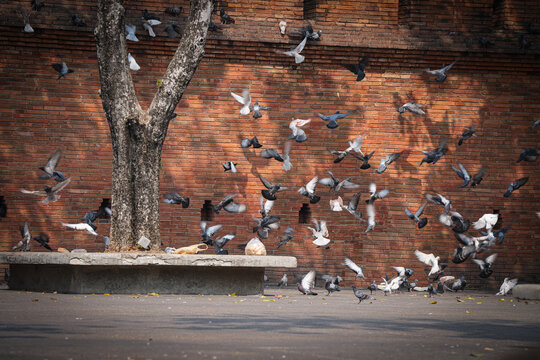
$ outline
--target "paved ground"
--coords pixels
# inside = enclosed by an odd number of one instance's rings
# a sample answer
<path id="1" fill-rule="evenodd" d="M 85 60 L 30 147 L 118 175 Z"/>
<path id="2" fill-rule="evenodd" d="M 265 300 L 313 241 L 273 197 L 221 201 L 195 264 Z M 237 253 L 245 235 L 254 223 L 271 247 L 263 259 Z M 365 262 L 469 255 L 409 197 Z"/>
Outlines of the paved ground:
<path id="1" fill-rule="evenodd" d="M 468 359 L 478 356 L 487 359 L 540 359 L 540 302 L 525 302 L 507 297 L 502 298 L 483 293 L 445 294 L 430 300 L 420 293 L 384 296 L 379 292 L 374 300 L 359 304 L 349 288 L 330 296 L 308 297 L 291 288 L 284 290 L 267 288 L 265 297 L 253 296 L 93 295 L 77 295 L 21 292 L 0 290 L 0 358 L 5 359 L 312 359 Z"/>

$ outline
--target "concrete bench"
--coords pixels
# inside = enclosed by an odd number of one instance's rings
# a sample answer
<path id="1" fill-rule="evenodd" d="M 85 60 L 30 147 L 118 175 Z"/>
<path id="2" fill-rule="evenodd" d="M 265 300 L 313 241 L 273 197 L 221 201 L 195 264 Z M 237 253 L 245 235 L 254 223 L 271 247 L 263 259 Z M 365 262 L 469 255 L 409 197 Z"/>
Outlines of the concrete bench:
<path id="1" fill-rule="evenodd" d="M 95 293 L 126 294 L 143 293 L 176 294 L 226 294 L 235 293 L 239 295 L 263 294 L 264 289 L 264 268 L 274 267 L 283 268 L 296 268 L 297 258 L 288 256 L 209 255 L 184 255 L 145 253 L 56 253 L 34 252 L 0 252 L 0 264 L 9 264 L 10 270 L 9 288 L 17 290 L 40 291 L 66 293 Z"/>

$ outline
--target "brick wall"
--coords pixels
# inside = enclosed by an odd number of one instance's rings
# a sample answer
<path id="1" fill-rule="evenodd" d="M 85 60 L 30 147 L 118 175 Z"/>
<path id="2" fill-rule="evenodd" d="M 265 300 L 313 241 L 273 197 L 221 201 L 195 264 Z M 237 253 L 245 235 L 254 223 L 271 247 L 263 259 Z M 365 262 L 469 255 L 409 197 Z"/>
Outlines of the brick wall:
<path id="1" fill-rule="evenodd" d="M 425 282 L 424 267 L 414 258 L 414 249 L 435 253 L 449 261 L 457 243 L 451 231 L 436 221 L 441 209 L 429 204 L 425 213 L 431 223 L 419 231 L 403 212 L 403 208 L 417 209 L 427 191 L 439 192 L 452 199 L 454 209 L 474 221 L 483 214 L 499 210 L 505 225 L 518 216 L 505 242 L 493 249 L 499 254 L 493 276 L 486 281 L 478 278 L 478 267 L 470 262 L 449 266 L 448 275 L 464 274 L 475 286 L 496 287 L 505 276 L 517 276 L 526 281 L 539 281 L 539 229 L 538 163 L 515 163 L 522 149 L 539 146 L 538 129 L 529 129 L 540 113 L 538 44 L 524 52 L 518 48 L 517 39 L 540 8 L 530 3 L 525 10 L 515 1 L 502 1 L 495 10 L 488 1 L 455 1 L 452 19 L 459 19 L 458 25 L 435 5 L 420 6 L 418 1 L 362 2 L 361 10 L 354 1 L 284 1 L 280 2 L 230 1 L 222 3 L 237 22 L 210 36 L 205 57 L 176 110 L 178 117 L 171 122 L 162 156 L 161 193 L 176 191 L 192 198 L 188 209 L 161 204 L 161 235 L 164 246 L 184 246 L 199 242 L 201 209 L 206 199 L 215 203 L 229 193 L 241 193 L 238 200 L 249 205 L 245 214 L 216 214 L 211 224 L 224 224 L 221 235 L 234 231 L 237 236 L 228 247 L 232 253 L 242 253 L 235 246 L 251 239 L 252 215 L 258 216 L 258 200 L 262 187 L 256 175 L 298 187 L 317 175 L 324 177 L 330 168 L 338 178 L 359 177 L 363 213 L 368 184 L 375 180 L 379 189 L 390 188 L 392 194 L 376 203 L 378 225 L 373 232 L 364 235 L 365 226 L 346 213 L 330 212 L 328 201 L 336 196 L 319 185 L 320 203 L 310 206 L 312 217 L 327 220 L 332 244 L 328 251 L 314 247 L 305 224 L 299 224 L 299 210 L 306 201 L 294 191 L 280 193 L 272 214 L 281 216 L 282 229 L 265 241 L 269 254 L 297 256 L 301 273 L 313 268 L 320 273 L 342 274 L 349 283 L 354 275 L 340 265 L 345 255 L 365 266 L 369 280 L 392 272 L 391 266 L 410 266 L 417 272 L 413 277 Z M 0 67 L 0 192 L 8 206 L 8 216 L 0 221 L 0 251 L 9 251 L 19 238 L 18 227 L 28 220 L 32 234 L 49 233 L 52 246 L 102 251 L 102 241 L 84 233 L 64 230 L 60 222 L 75 222 L 110 196 L 111 150 L 109 131 L 98 96 L 99 76 L 91 26 L 79 29 L 70 25 L 70 14 L 76 11 L 89 24 L 95 24 L 95 6 L 88 2 L 48 1 L 46 7 L 31 16 L 31 24 L 43 32 L 31 35 L 22 32 L 22 23 L 16 15 L 17 5 L 30 3 L 13 1 L 1 10 Z M 159 33 L 155 40 L 145 36 L 138 25 L 139 43 L 128 42 L 129 50 L 142 68 L 133 75 L 140 105 L 148 106 L 177 43 Z M 306 129 L 309 141 L 291 147 L 292 171 L 284 172 L 278 162 L 261 158 L 258 150 L 240 148 L 240 139 L 257 135 L 263 146 L 283 149 L 291 117 L 313 119 Z M 37 198 L 20 193 L 20 188 L 39 189 L 46 183 L 38 178 L 39 168 L 57 148 L 64 152 L 59 168 L 73 180 L 58 202 L 45 206 Z M 292 59 L 276 53 L 298 42 L 278 33 L 277 22 L 286 17 L 290 27 L 300 27 L 309 5 L 315 30 L 323 28 L 323 40 L 305 46 L 306 61 L 294 70 Z M 136 24 L 143 8 L 160 14 L 163 20 L 185 21 L 188 2 L 126 1 L 127 18 Z M 336 165 L 326 148 L 345 149 L 349 140 L 366 133 L 362 149 L 375 152 L 370 170 L 360 170 L 358 162 L 350 157 Z M 272 108 L 259 120 L 238 114 L 239 106 L 229 94 L 249 87 L 253 98 Z M 460 162 L 473 173 L 483 165 L 488 169 L 484 180 L 477 189 L 460 188 L 461 181 L 450 168 Z M 435 148 L 444 137 L 448 139 L 449 152 L 435 165 L 419 165 L 423 151 Z M 363 55 L 371 58 L 365 81 L 359 82 L 341 64 L 354 62 Z M 445 83 L 437 83 L 422 71 L 458 60 Z M 335 130 L 327 129 L 316 113 L 353 112 Z M 383 174 L 373 172 L 383 155 L 404 150 L 402 157 Z M 424 105 L 427 115 L 398 114 L 396 108 L 412 99 Z M 64 59 L 76 72 L 59 81 L 50 65 Z M 529 182 L 507 199 L 502 196 L 510 181 L 529 175 Z M 288 224 L 295 228 L 294 240 L 277 250 L 278 236 Z M 475 124 L 479 136 L 456 146 L 462 130 Z M 177 20 L 161 12 L 170 5 L 184 5 L 184 14 Z M 497 45 L 484 50 L 476 43 L 479 35 L 489 36 Z M 220 162 L 237 162 L 238 174 L 223 173 Z M 488 27 L 502 16 L 512 20 L 512 28 Z M 99 223 L 98 233 L 108 234 L 108 223 Z M 268 275 L 274 282 L 283 272 L 275 270 Z M 539 35 L 525 34 L 536 44 L 540 43 Z M 354 190 L 340 193 L 347 203 Z M 33 251 L 43 251 L 36 242 L 32 244 Z M 486 29 L 474 28 L 477 19 Z"/>

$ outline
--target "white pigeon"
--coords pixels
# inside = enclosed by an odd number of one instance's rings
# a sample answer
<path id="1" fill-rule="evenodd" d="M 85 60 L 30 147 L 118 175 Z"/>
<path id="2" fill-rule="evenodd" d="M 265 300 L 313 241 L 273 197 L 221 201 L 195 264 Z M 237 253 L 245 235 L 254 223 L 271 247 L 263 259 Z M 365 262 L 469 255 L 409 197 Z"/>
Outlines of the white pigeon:
<path id="1" fill-rule="evenodd" d="M 312 243 L 320 247 L 326 247 L 330 243 L 330 239 L 328 238 L 329 234 L 326 223 L 326 221 L 322 220 L 319 223 L 316 219 L 312 219 L 315 226 L 315 228 L 309 227 L 310 226 L 306 227 L 312 231 L 312 235 L 315 239 Z"/>
<path id="2" fill-rule="evenodd" d="M 419 261 L 423 262 L 427 265 L 431 266 L 431 269 L 428 275 L 429 276 L 438 272 L 440 269 L 438 262 L 440 258 L 439 256 L 435 257 L 434 254 L 427 254 L 422 252 L 418 250 L 415 250 L 415 254 Z"/>
<path id="3" fill-rule="evenodd" d="M 490 233 L 493 228 L 493 226 L 497 223 L 499 214 L 485 214 L 477 221 L 472 224 L 474 228 L 474 229 L 478 230 L 484 228 Z"/>
<path id="4" fill-rule="evenodd" d="M 363 135 L 353 140 L 353 142 L 349 141 L 349 148 L 348 148 L 344 151 L 349 152 L 353 149 L 356 153 L 360 153 L 363 157 L 364 155 L 362 151 L 361 152 L 361 147 L 363 139 L 366 136 L 364 135 Z"/>
<path id="5" fill-rule="evenodd" d="M 30 15 L 27 9 L 23 6 L 21 6 L 20 10 L 23 16 L 24 24 L 25 24 L 24 28 L 24 32 L 29 33 L 34 33 L 34 29 L 32 27 L 29 22 Z"/>
<path id="6" fill-rule="evenodd" d="M 316 295 L 318 294 L 312 291 L 312 290 L 315 284 L 315 280 L 316 272 L 312 270 L 302 278 L 301 282 L 298 285 L 298 290 L 302 292 L 303 294 L 308 295 Z"/>
<path id="7" fill-rule="evenodd" d="M 300 55 L 300 53 L 304 48 L 307 41 L 307 37 L 305 37 L 299 45 L 295 48 L 289 51 L 283 52 L 282 53 L 288 56 L 294 56 L 295 60 L 295 63 L 298 64 L 303 62 L 305 58 L 304 56 Z"/>
<path id="8" fill-rule="evenodd" d="M 315 194 L 315 189 L 318 182 L 318 176 L 314 176 L 305 186 L 302 186 L 298 191 L 301 195 L 306 196 L 311 200 L 316 201 L 311 203 L 315 203 L 318 201 L 317 198 L 320 199 L 320 197 L 316 195 Z"/>
<path id="9" fill-rule="evenodd" d="M 281 20 L 278 25 L 279 25 L 279 27 L 281 35 L 285 35 L 286 31 L 287 23 L 285 20 Z"/>
<path id="10" fill-rule="evenodd" d="M 242 95 L 242 96 L 239 95 L 232 92 L 231 93 L 234 99 L 243 105 L 240 111 L 241 115 L 247 115 L 251 112 L 250 108 L 251 98 L 249 90 L 243 90 Z"/>
<path id="11" fill-rule="evenodd" d="M 291 129 L 292 133 L 289 138 L 294 139 L 298 142 L 303 142 L 307 140 L 307 137 L 304 130 L 299 127 L 301 127 L 307 124 L 312 120 L 310 119 L 296 119 L 292 118 L 292 120 L 289 124 L 289 128 Z"/>
<path id="12" fill-rule="evenodd" d="M 291 164 L 289 155 L 291 150 L 292 145 L 291 141 L 286 141 L 284 147 L 284 151 L 282 155 L 283 160 L 283 164 L 282 169 L 285 171 L 289 171 L 292 167 L 292 162 Z"/>
<path id="13" fill-rule="evenodd" d="M 81 223 L 73 224 L 62 223 L 63 226 L 73 229 L 78 230 L 84 230 L 88 232 L 90 234 L 95 236 L 99 236 L 98 235 L 89 224 L 85 223 Z"/>
<path id="14" fill-rule="evenodd" d="M 147 30 L 149 36 L 154 37 L 156 36 L 152 28 L 152 26 L 158 25 L 162 23 L 159 20 L 151 19 L 143 22 L 143 28 Z"/>
<path id="15" fill-rule="evenodd" d="M 385 296 L 387 296 L 387 294 L 392 292 L 391 289 L 390 283 L 383 277 L 382 278 L 383 282 L 384 280 L 384 285 L 382 284 L 378 285 L 379 290 L 385 291 L 384 292 Z"/>
<path id="16" fill-rule="evenodd" d="M 375 216 L 375 208 L 373 204 L 371 203 L 366 205 L 366 211 L 368 215 L 368 219 L 367 224 L 368 222 L 368 227 L 366 228 L 365 233 L 366 233 L 374 229 L 376 225 Z"/>
<path id="17" fill-rule="evenodd" d="M 363 266 L 359 266 L 350 259 L 346 257 L 345 257 L 343 265 L 347 266 L 349 269 L 356 273 L 356 274 L 355 278 L 359 277 L 364 278 L 364 275 L 362 270 Z"/>
<path id="18" fill-rule="evenodd" d="M 339 195 L 337 199 L 330 199 L 329 204 L 330 202 L 330 207 L 332 211 L 342 211 L 343 209 L 343 201 L 341 197 Z"/>
<path id="19" fill-rule="evenodd" d="M 275 200 L 266 200 L 265 202 L 265 198 L 262 196 L 260 196 L 260 208 L 261 206 L 260 212 L 263 218 L 267 216 L 269 214 L 272 209 L 274 205 Z"/>
<path id="20" fill-rule="evenodd" d="M 140 70 L 140 66 L 138 65 L 136 61 L 130 53 L 128 53 L 128 56 L 129 66 L 131 70 L 136 71 Z"/>
<path id="21" fill-rule="evenodd" d="M 125 28 L 128 33 L 126 36 L 126 39 L 132 41 L 137 42 L 139 41 L 135 34 L 136 28 L 136 26 L 134 25 L 125 24 Z"/>
<path id="22" fill-rule="evenodd" d="M 513 279 L 505 278 L 502 284 L 501 283 L 500 291 L 495 295 L 506 295 L 511 289 L 517 285 L 518 281 L 517 277 Z"/>

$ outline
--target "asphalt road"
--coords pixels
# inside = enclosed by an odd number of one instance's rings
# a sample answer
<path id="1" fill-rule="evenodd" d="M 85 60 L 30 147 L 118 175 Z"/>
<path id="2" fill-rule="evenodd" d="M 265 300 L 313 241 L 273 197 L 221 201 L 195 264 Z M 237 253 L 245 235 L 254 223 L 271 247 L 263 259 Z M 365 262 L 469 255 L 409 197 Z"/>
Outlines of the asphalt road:
<path id="1" fill-rule="evenodd" d="M 374 294 L 375 299 L 359 304 L 349 288 L 329 296 L 303 296 L 294 288 L 283 289 L 267 288 L 264 296 L 128 295 L 79 295 L 23 292 L 0 290 L 0 359 L 7 359 L 437 359 L 470 359 L 476 357 L 487 359 L 540 359 L 540 302 L 522 302 L 507 296 L 503 298 L 484 293 L 445 294 L 431 299 L 420 293 L 385 296 L 380 292 Z"/>

